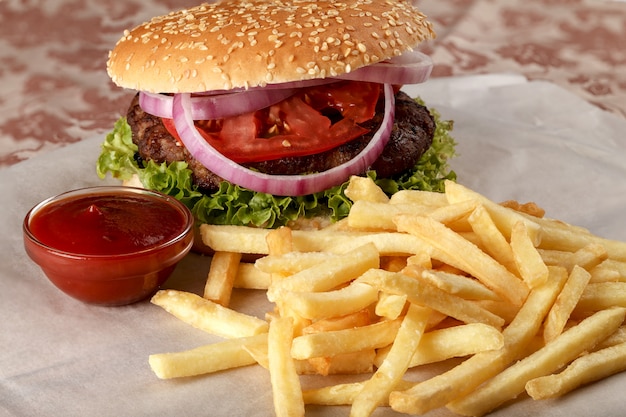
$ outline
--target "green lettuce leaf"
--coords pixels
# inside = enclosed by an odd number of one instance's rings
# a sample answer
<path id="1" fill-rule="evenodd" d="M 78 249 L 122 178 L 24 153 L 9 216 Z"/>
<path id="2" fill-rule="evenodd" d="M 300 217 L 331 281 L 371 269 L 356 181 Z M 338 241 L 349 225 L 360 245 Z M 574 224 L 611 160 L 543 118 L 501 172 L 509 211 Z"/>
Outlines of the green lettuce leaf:
<path id="1" fill-rule="evenodd" d="M 113 130 L 106 136 L 97 164 L 96 170 L 99 177 L 104 179 L 108 172 L 115 178 L 127 181 L 136 176 L 145 188 L 159 191 L 177 198 L 190 208 L 199 222 L 212 224 L 243 225 L 267 228 L 275 228 L 289 223 L 299 218 L 328 215 L 334 222 L 348 216 L 352 203 L 343 193 L 349 182 L 316 194 L 294 197 L 275 196 L 257 192 L 223 181 L 219 189 L 211 195 L 204 195 L 192 183 L 192 173 L 185 162 L 161 163 L 141 160 L 137 155 L 138 148 L 132 141 L 132 134 L 126 119 L 122 117 L 116 123 Z M 445 179 L 456 180 L 456 174 L 448 167 L 448 160 L 455 155 L 455 142 L 450 133 L 453 127 L 452 121 L 442 121 L 438 112 L 430 109 L 436 122 L 436 129 L 432 146 L 417 163 L 413 171 L 394 179 L 377 179 L 374 170 L 367 173 L 382 189 L 390 195 L 400 190 L 422 190 L 443 192 Z"/>

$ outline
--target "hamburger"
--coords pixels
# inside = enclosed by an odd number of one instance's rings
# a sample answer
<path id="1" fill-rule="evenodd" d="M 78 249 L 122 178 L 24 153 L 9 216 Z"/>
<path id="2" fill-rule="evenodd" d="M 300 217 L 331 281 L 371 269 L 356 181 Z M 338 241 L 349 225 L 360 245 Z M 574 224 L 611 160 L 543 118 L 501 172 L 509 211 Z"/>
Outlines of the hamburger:
<path id="1" fill-rule="evenodd" d="M 340 219 L 348 214 L 352 202 L 343 194 L 351 175 L 370 175 L 389 195 L 403 189 L 442 190 L 444 179 L 456 179 L 447 162 L 454 153 L 454 141 L 449 134 L 453 123 L 440 120 L 437 114 L 400 90 L 403 85 L 425 82 L 431 73 L 432 61 L 416 49 L 419 44 L 435 37 L 431 24 L 415 6 L 404 0 L 371 1 L 367 0 L 235 0 L 206 4 L 156 17 L 124 34 L 110 53 L 106 71 L 116 85 L 137 91 L 127 111 L 106 138 L 97 165 L 98 176 L 105 177 L 107 173 L 128 183 L 170 194 L 188 205 L 200 223 L 239 225 L 271 228 L 311 219 Z"/>

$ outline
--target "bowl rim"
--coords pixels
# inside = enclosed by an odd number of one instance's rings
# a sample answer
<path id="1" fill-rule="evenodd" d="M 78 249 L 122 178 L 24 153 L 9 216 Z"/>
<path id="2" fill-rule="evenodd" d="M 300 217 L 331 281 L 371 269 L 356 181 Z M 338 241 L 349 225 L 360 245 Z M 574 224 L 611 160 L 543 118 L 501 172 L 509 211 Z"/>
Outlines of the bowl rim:
<path id="1" fill-rule="evenodd" d="M 22 222 L 23 235 L 31 242 L 42 249 L 64 258 L 81 260 L 88 259 L 112 259 L 121 260 L 127 258 L 135 258 L 144 254 L 149 254 L 173 245 L 183 240 L 191 234 L 193 239 L 194 218 L 189 208 L 177 199 L 173 197 L 158 191 L 137 187 L 122 185 L 108 185 L 104 186 L 90 186 L 69 190 L 49 197 L 38 203 L 28 210 Z M 181 232 L 174 237 L 157 245 L 143 249 L 126 253 L 114 254 L 86 254 L 78 252 L 64 251 L 44 243 L 37 238 L 30 228 L 31 219 L 43 208 L 53 203 L 73 196 L 106 195 L 112 193 L 134 195 L 148 195 L 171 205 L 181 212 L 184 222 L 184 226 Z"/>

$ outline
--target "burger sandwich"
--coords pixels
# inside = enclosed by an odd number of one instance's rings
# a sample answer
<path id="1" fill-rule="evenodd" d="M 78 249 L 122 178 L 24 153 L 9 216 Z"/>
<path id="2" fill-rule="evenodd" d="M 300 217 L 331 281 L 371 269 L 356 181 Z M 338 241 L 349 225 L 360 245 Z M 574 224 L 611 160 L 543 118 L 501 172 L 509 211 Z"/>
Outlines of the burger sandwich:
<path id="1" fill-rule="evenodd" d="M 112 80 L 119 86 L 137 91 L 126 115 L 119 120 L 103 144 L 96 171 L 103 178 L 109 171 L 115 178 L 175 196 L 189 206 L 200 223 L 277 227 L 308 219 L 339 219 L 346 216 L 352 204 L 343 193 L 350 176 L 369 175 L 389 194 L 404 189 L 442 190 L 444 179 L 455 179 L 446 162 L 454 154 L 454 142 L 448 133 L 452 125 L 400 90 L 403 85 L 421 83 L 429 77 L 433 61 L 415 49 L 420 43 L 435 36 L 430 23 L 414 5 L 405 0 L 226 0 L 159 16 L 125 33 L 110 53 L 107 69 Z"/>

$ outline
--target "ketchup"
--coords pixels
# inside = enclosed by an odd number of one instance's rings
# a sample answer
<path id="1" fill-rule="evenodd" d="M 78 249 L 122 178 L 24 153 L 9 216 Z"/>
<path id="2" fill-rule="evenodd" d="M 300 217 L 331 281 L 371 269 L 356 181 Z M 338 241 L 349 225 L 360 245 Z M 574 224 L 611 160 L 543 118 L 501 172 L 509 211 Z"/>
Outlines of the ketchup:
<path id="1" fill-rule="evenodd" d="M 135 252 L 154 247 L 180 234 L 186 225 L 182 212 L 174 207 L 152 198 L 119 193 L 115 194 L 81 196 L 56 202 L 43 208 L 30 221 L 30 229 L 41 243 L 62 251 L 85 255 L 115 255 Z"/>

